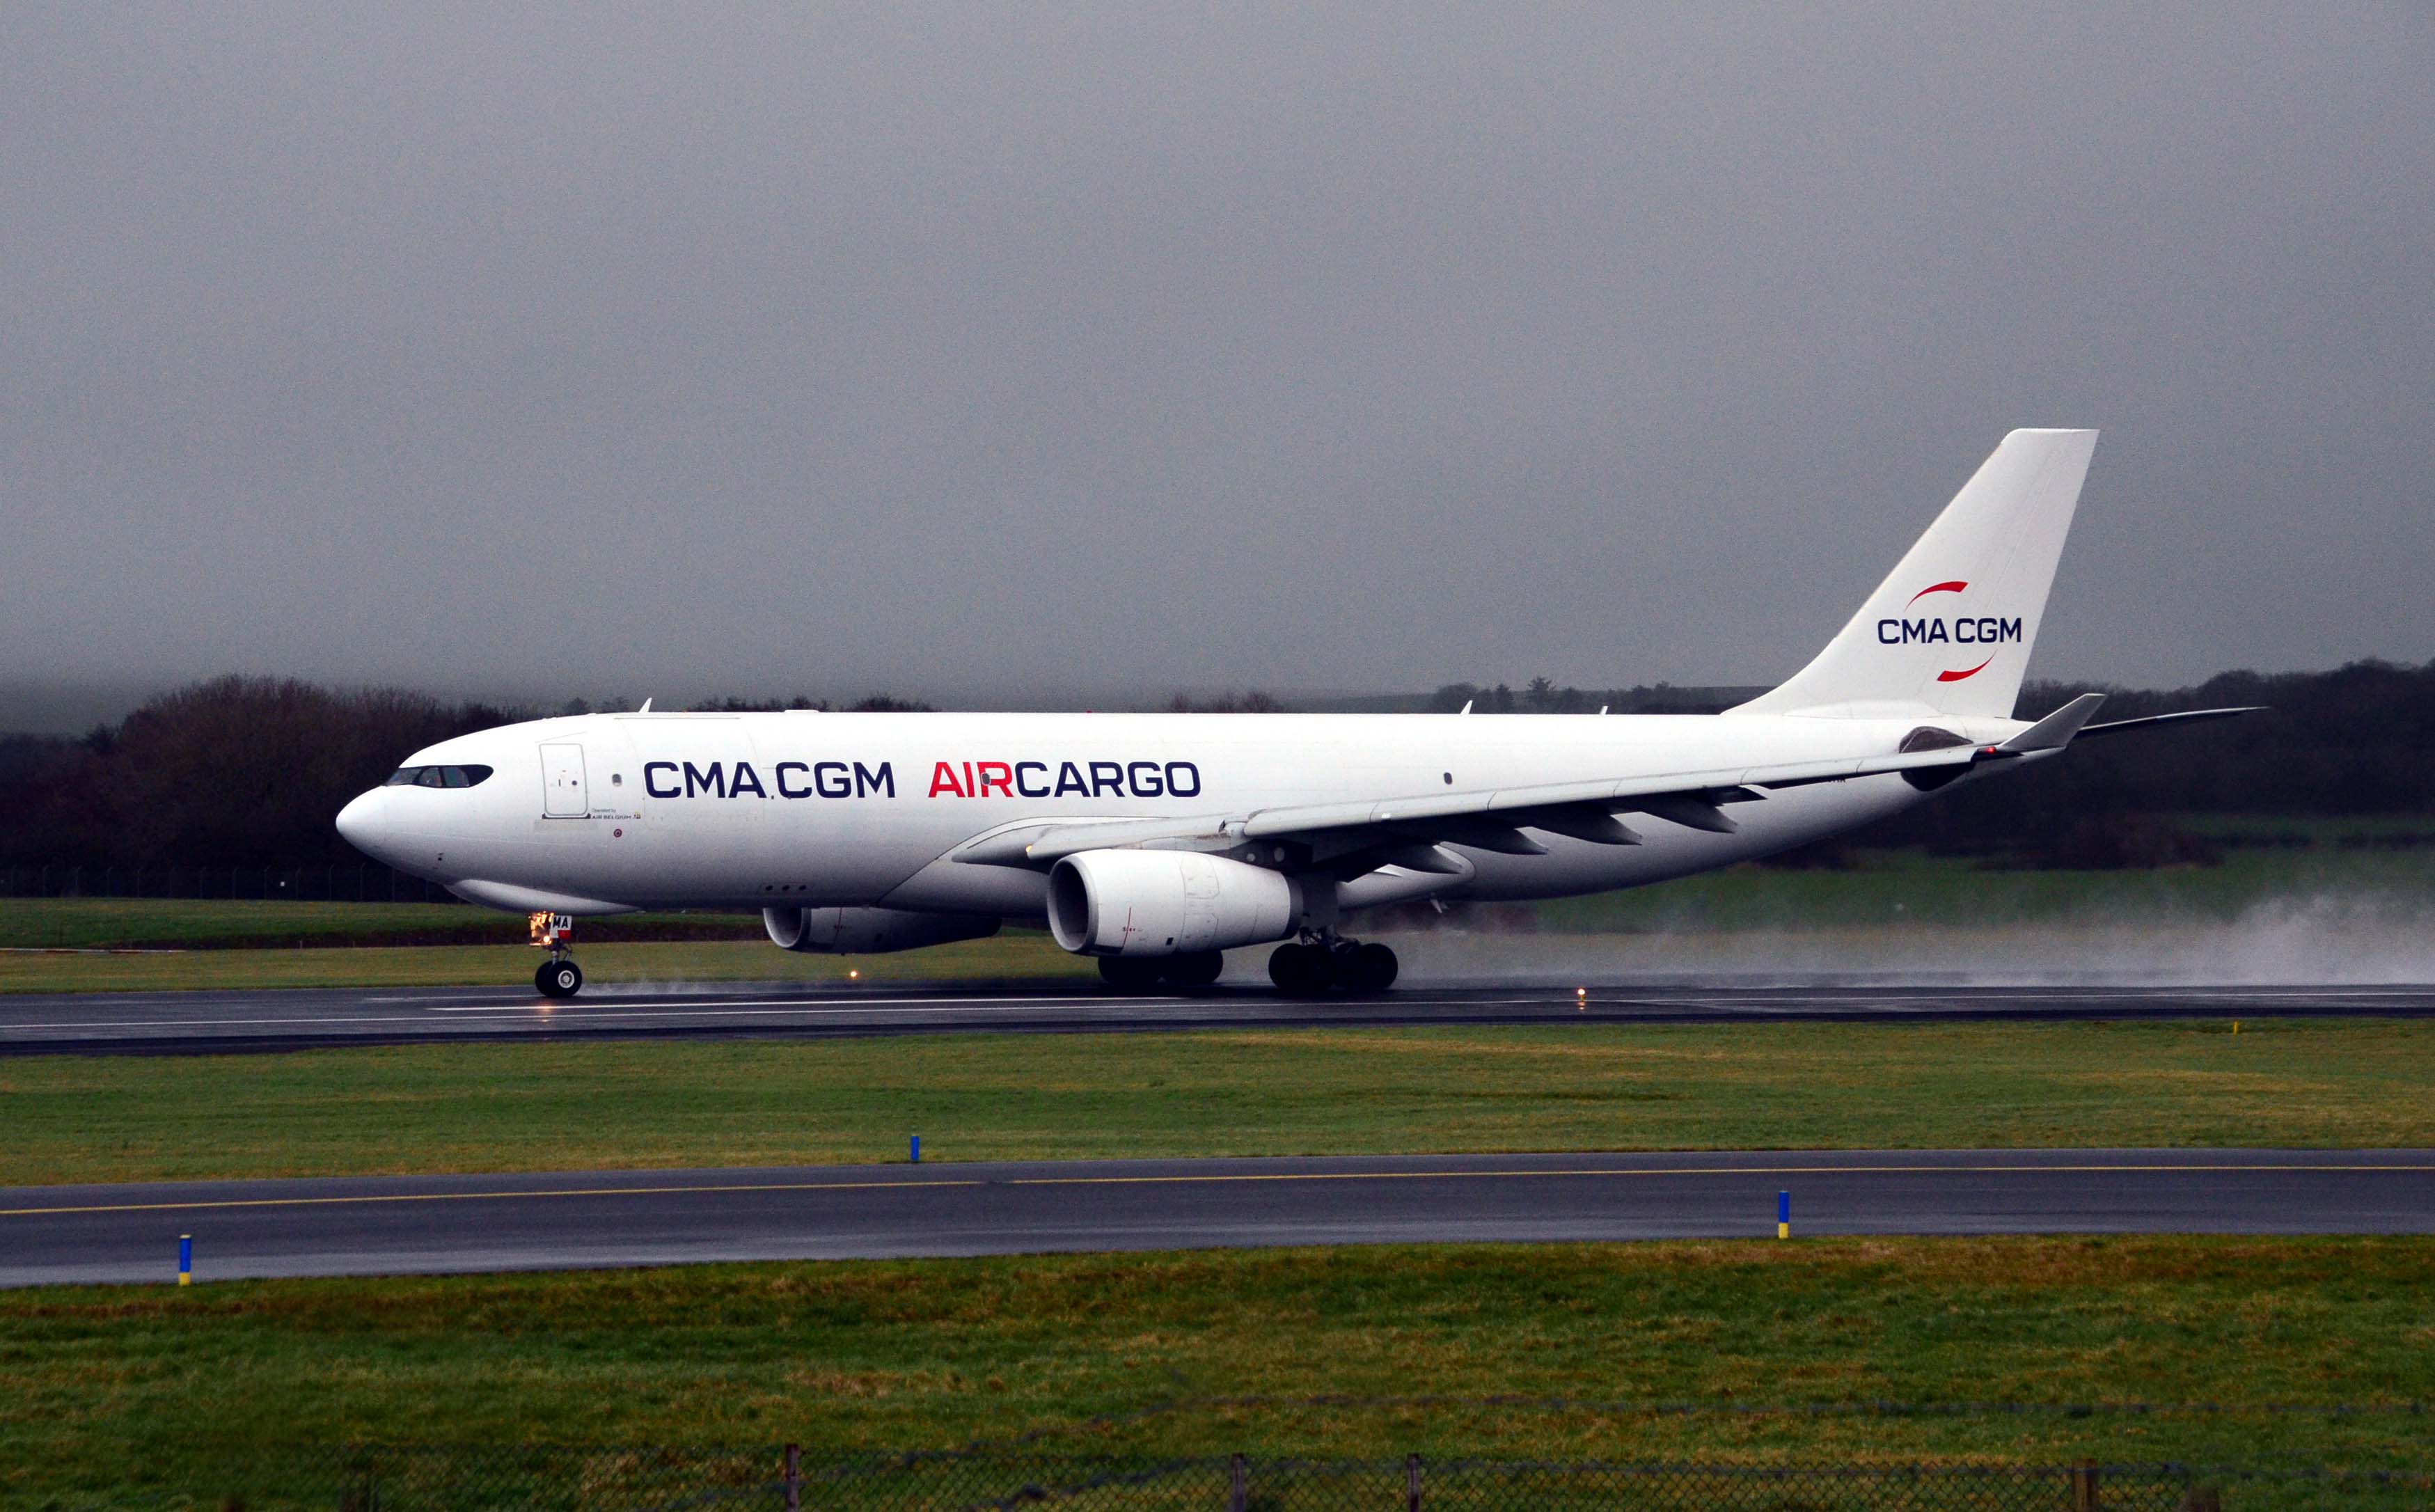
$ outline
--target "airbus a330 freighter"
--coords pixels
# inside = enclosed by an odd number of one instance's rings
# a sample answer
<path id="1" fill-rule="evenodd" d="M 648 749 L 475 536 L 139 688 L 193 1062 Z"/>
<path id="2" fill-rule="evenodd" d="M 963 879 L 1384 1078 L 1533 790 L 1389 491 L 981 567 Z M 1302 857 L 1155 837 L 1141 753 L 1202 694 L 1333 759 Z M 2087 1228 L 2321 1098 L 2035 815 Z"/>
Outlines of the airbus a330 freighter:
<path id="1" fill-rule="evenodd" d="M 2059 754 L 2075 739 L 2238 710 L 2092 725 L 2100 696 L 2083 695 L 2033 724 L 2011 716 L 2098 433 L 2023 429 L 2010 434 L 1841 631 L 1803 671 L 1764 696 L 1715 716 L 1042 713 L 596 713 L 506 726 L 429 747 L 337 816 L 339 832 L 365 853 L 479 904 L 532 914 L 554 946 L 535 980 L 546 996 L 573 996 L 583 980 L 552 920 L 654 908 L 760 908 L 771 941 L 787 951 L 887 953 L 993 935 L 1007 921 L 1039 925 L 1121 987 L 1211 984 L 1227 949 L 1275 942 L 1269 973 L 1287 993 L 1384 990 L 1397 975 L 1393 953 L 1342 933 L 1363 910 L 1419 900 L 1526 900 L 1613 890 L 1724 867 L 1880 819 L 1950 786 Z"/>

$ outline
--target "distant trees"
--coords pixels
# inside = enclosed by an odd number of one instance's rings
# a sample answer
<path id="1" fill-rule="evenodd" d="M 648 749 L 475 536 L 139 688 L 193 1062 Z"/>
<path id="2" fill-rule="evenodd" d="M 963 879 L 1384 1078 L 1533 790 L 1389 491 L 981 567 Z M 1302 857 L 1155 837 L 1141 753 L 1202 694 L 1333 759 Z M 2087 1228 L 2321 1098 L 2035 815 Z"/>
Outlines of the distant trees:
<path id="1" fill-rule="evenodd" d="M 1583 690 L 1570 685 L 1559 687 L 1545 676 L 1531 679 L 1519 693 L 1504 682 L 1486 687 L 1466 681 L 1442 685 L 1430 695 L 1425 706 L 1429 713 L 1456 713 L 1469 703 L 1475 713 L 1594 713 L 1602 707 L 1615 713 L 1714 713 L 1765 691 L 1756 687 L 1678 687 L 1666 683 L 1602 690 Z"/>
<path id="2" fill-rule="evenodd" d="M 442 738 L 513 720 L 520 713 L 482 703 L 447 704 L 423 695 L 391 690 L 332 691 L 298 680 L 227 677 L 189 687 L 148 702 L 121 723 L 55 750 L 50 760 L 14 783 L 17 821 L 0 829 L 0 860 L 9 864 L 288 866 L 357 860 L 334 833 L 330 819 L 348 799 L 385 779 L 402 756 Z"/>
<path id="3" fill-rule="evenodd" d="M 689 706 L 693 712 L 728 713 L 782 712 L 791 710 L 828 711 L 833 707 L 827 700 L 817 700 L 799 694 L 791 699 L 784 701 L 729 696 L 711 699 Z M 845 707 L 845 712 L 935 712 L 932 705 L 873 693 Z"/>
<path id="4" fill-rule="evenodd" d="M 1242 692 L 1229 692 L 1195 698 L 1182 692 L 1175 694 L 1166 708 L 1166 712 L 1181 713 L 1263 713 L 1287 712 L 1287 706 L 1272 695 L 1257 690 L 1247 690 Z"/>
<path id="5" fill-rule="evenodd" d="M 2435 662 L 2419 667 L 2365 660 L 2329 672 L 2271 675 L 2232 671 L 2190 688 L 2150 692 L 2037 681 L 2025 688 L 2016 713 L 2023 718 L 2039 717 L 2082 691 L 2107 692 L 2099 722 L 2206 707 L 2266 705 L 2271 712 L 2234 720 L 2078 742 L 2064 759 L 2042 762 L 1996 782 L 1971 782 L 1856 837 L 1864 844 L 1919 844 L 1954 851 L 2020 850 L 2040 859 L 2089 853 L 2092 820 L 2119 831 L 2125 816 L 2221 813 L 2327 816 L 2435 812 L 2435 771 L 2426 754 L 2435 737 Z M 2152 851 L 2158 843 L 2151 833 L 2140 845 Z"/>

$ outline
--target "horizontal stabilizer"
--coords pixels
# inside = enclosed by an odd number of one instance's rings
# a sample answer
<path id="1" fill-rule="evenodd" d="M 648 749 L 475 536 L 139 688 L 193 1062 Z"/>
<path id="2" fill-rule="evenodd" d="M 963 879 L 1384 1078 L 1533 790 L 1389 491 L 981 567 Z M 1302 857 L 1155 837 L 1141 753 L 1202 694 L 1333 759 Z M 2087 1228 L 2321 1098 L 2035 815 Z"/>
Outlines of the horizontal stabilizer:
<path id="1" fill-rule="evenodd" d="M 2223 719 L 2256 713 L 2268 712 L 2268 706 L 2244 706 L 2219 709 L 2193 711 L 2088 725 L 2080 730 L 2079 738 L 2085 740 L 2153 727 Z"/>
<path id="2" fill-rule="evenodd" d="M 2053 750 L 2067 747 L 2075 736 L 2081 732 L 2105 700 L 2105 696 L 2092 693 L 2079 696 L 2024 730 L 2002 742 L 1997 750 L 2011 754 Z"/>

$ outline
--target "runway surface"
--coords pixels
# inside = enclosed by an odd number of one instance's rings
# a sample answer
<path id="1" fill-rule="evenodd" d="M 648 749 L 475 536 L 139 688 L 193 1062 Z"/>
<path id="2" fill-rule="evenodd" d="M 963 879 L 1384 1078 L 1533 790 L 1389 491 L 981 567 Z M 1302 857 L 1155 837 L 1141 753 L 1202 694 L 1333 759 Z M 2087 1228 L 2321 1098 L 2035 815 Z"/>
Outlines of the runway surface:
<path id="1" fill-rule="evenodd" d="M 680 989 L 593 988 L 575 1001 L 553 1004 L 526 988 L 411 988 L 0 996 L 0 1054 L 286 1050 L 346 1044 L 585 1038 L 819 1038 L 958 1032 L 1130 1032 L 1203 1028 L 1454 1023 L 1736 1022 L 1774 1020 L 2029 1020 L 2435 1015 L 2435 987 L 1989 987 L 1932 984 L 1895 986 L 1832 980 L 1799 986 L 1655 979 L 1623 983 L 1423 986 L 1369 998 L 1294 1001 L 1251 988 L 1222 988 L 1186 997 L 1058 988 L 803 989 L 800 985 L 710 985 Z"/>
<path id="2" fill-rule="evenodd" d="M 323 1179 L 0 1189 L 0 1284 L 173 1280 L 178 1235 L 193 1235 L 197 1278 L 491 1271 L 717 1261 L 892 1257 L 1300 1245 L 1772 1236 L 1778 1191 L 1790 1191 L 1796 1235 L 2057 1232 L 2435 1233 L 2435 1151 L 2065 1150 L 2062 1151 L 1735 1152 L 911 1165 Z"/>

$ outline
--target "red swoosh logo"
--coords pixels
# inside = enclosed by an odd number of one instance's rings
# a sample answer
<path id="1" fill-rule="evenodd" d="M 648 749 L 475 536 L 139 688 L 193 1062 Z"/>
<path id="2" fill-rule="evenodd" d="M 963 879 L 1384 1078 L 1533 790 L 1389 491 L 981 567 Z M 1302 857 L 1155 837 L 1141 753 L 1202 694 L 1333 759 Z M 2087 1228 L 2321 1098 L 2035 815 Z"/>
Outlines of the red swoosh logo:
<path id="1" fill-rule="evenodd" d="M 1906 608 L 1916 603 L 1918 599 L 1932 593 L 1951 592 L 1958 593 L 1966 589 L 1968 585 L 1965 581 L 1954 580 L 1936 584 L 1923 590 L 1907 602 Z"/>
<path id="2" fill-rule="evenodd" d="M 1951 670 L 1940 672 L 1937 680 L 1941 682 L 1951 682 L 1964 679 L 1982 670 L 1994 661 L 1995 657 L 1992 656 L 1977 665 L 1965 670 Z"/>

